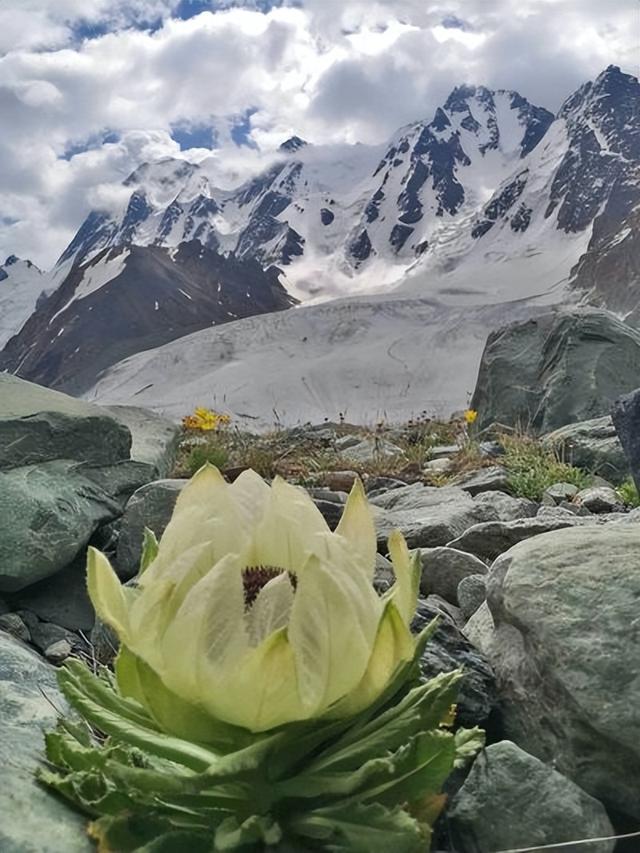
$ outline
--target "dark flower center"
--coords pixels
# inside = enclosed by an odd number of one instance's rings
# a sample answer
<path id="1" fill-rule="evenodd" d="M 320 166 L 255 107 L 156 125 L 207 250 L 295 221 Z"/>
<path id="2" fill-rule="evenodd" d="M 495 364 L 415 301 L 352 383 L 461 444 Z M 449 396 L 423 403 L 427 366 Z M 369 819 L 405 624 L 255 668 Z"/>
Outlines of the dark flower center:
<path id="1" fill-rule="evenodd" d="M 270 581 L 284 573 L 284 570 L 270 566 L 258 566 L 245 568 L 242 573 L 243 580 L 245 608 L 249 609 L 252 605 L 257 597 L 261 589 Z M 293 588 L 296 589 L 296 576 L 289 572 L 286 572 Z"/>

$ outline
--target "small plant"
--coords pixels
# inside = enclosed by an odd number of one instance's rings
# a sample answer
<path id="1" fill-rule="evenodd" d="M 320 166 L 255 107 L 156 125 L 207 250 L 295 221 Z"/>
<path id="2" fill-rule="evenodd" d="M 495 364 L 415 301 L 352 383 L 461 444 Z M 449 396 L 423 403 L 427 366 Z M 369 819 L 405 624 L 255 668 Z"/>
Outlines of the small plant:
<path id="1" fill-rule="evenodd" d="M 193 414 L 185 416 L 182 421 L 183 427 L 188 430 L 199 431 L 210 431 L 217 430 L 229 424 L 232 418 L 227 414 L 222 414 L 203 407 L 197 407 Z"/>
<path id="2" fill-rule="evenodd" d="M 640 495 L 633 479 L 629 476 L 621 483 L 617 490 L 620 497 L 625 505 L 636 508 L 640 506 Z"/>
<path id="3" fill-rule="evenodd" d="M 190 449 L 185 459 L 184 466 L 189 476 L 192 476 L 207 463 L 213 465 L 218 468 L 224 468 L 228 461 L 228 452 L 223 446 L 213 443 L 201 444 Z"/>
<path id="4" fill-rule="evenodd" d="M 92 819 L 88 831 L 102 852 L 262 853 L 266 850 L 358 853 L 393 850 L 404 853 L 429 853 L 433 824 L 447 799 L 441 792 L 451 772 L 467 763 L 485 743 L 480 729 L 453 728 L 461 669 L 421 682 L 419 663 L 438 623 L 435 619 L 417 636 L 410 632 L 419 596 L 420 556 L 410 552 L 400 531 L 392 532 L 387 544 L 396 581 L 381 598 L 373 586 L 376 546 L 374 517 L 359 480 L 354 484 L 335 534 L 320 519 L 311 497 L 277 477 L 270 487 L 251 471 L 245 471 L 229 486 L 215 468 L 203 467 L 182 491 L 160 542 L 147 530 L 136 586 L 123 588 L 104 553 L 88 549 L 88 592 L 97 613 L 121 641 L 114 673 L 73 660 L 57 673 L 61 690 L 77 714 L 46 735 L 47 765 L 38 769 L 38 778 Z"/>
<path id="5" fill-rule="evenodd" d="M 555 450 L 544 447 L 538 440 L 527 436 L 518 435 L 516 436 L 502 436 L 501 442 L 505 450 L 503 463 L 509 474 L 509 485 L 515 495 L 537 501 L 541 500 L 545 490 L 557 482 L 571 483 L 581 489 L 591 485 L 592 475 L 563 461 Z"/>

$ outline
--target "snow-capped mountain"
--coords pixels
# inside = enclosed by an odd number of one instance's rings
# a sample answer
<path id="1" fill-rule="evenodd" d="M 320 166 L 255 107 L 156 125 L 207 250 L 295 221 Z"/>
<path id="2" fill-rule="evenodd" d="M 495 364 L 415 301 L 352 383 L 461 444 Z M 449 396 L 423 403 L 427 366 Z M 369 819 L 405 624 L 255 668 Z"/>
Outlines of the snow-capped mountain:
<path id="1" fill-rule="evenodd" d="M 273 267 L 265 271 L 256 260 L 222 256 L 193 239 L 174 248 L 128 245 L 104 249 L 85 263 L 74 266 L 54 293 L 41 302 L 20 333 L 11 339 L 0 354 L 0 368 L 48 386 L 78 394 L 92 386 L 102 371 L 119 360 L 203 328 L 260 313 L 276 312 L 290 307 L 296 303 L 279 282 L 279 271 Z"/>
<path id="2" fill-rule="evenodd" d="M 37 302 L 47 285 L 47 277 L 41 270 L 30 261 L 10 255 L 0 267 L 0 349 L 4 346 L 8 339 L 20 329 L 35 309 Z"/>
<path id="3" fill-rule="evenodd" d="M 55 274 L 59 286 L 0 355 L 0 366 L 27 378 L 112 401 L 134 400 L 177 414 L 218 394 L 226 395 L 226 404 L 259 417 L 275 408 L 295 417 L 315 417 L 351 407 L 406 414 L 434 400 L 445 400 L 453 408 L 463 406 L 474 379 L 483 340 L 495 325 L 528 316 L 546 306 L 588 299 L 640 320 L 638 229 L 640 210 L 640 84 L 613 66 L 569 97 L 556 117 L 511 92 L 465 86 L 456 88 L 432 120 L 403 127 L 386 146 L 313 146 L 296 136 L 286 141 L 258 174 L 238 187 L 219 188 L 216 157 L 194 163 L 176 159 L 141 165 L 125 182 L 126 202 L 116 213 L 92 211 L 62 256 Z M 304 305 L 281 316 L 240 319 L 289 307 L 296 301 L 291 294 L 305 298 L 369 295 L 324 306 Z M 261 270 L 274 262 L 287 274 L 281 285 L 279 269 Z"/>
<path id="4" fill-rule="evenodd" d="M 216 158 L 196 164 L 174 159 L 144 164 L 124 182 L 131 191 L 125 206 L 117 213 L 91 212 L 60 260 L 82 262 L 106 247 L 130 244 L 172 246 L 194 238 L 211 248 L 287 268 L 288 281 L 303 298 L 323 291 L 325 295 L 342 295 L 362 288 L 369 289 L 374 278 L 383 286 L 397 279 L 414 259 L 427 249 L 434 229 L 480 207 L 544 135 L 554 117 L 545 109 L 531 104 L 515 92 L 465 86 L 456 88 L 431 121 L 420 121 L 401 129 L 387 146 L 312 146 L 296 136 L 285 142 L 264 171 L 235 189 L 216 188 Z"/>
<path id="5" fill-rule="evenodd" d="M 640 302 L 628 269 L 638 264 L 637 253 L 633 262 L 628 251 L 634 242 L 632 225 L 626 220 L 640 207 L 640 86 L 637 79 L 611 66 L 592 83 L 587 83 L 566 101 L 543 137 L 475 216 L 435 232 L 431 251 L 415 264 L 400 289 L 405 293 L 417 294 L 425 291 L 449 301 L 517 299 L 537 295 L 556 301 L 573 293 L 575 299 L 596 296 L 599 303 L 614 310 L 629 311 Z M 608 265 L 610 273 L 617 264 L 618 275 L 604 275 Z M 604 260 L 613 253 L 622 261 Z"/>

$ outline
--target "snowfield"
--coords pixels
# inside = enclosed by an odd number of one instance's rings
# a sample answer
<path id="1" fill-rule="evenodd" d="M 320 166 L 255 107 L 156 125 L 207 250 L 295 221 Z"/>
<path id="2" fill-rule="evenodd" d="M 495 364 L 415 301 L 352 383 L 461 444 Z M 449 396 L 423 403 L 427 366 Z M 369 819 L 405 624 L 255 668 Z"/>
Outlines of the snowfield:
<path id="1" fill-rule="evenodd" d="M 382 418 L 392 421 L 406 419 L 423 411 L 445 415 L 466 405 L 475 384 L 478 365 L 488 332 L 504 323 L 528 317 L 543 310 L 535 300 L 496 305 L 452 307 L 431 300 L 372 297 L 365 299 L 341 300 L 248 319 L 198 332 L 151 351 L 136 354 L 108 371 L 86 398 L 104 404 L 125 403 L 148 407 L 177 420 L 200 404 L 230 413 L 236 422 L 253 429 L 267 429 L 277 423 L 320 422 L 325 418 L 337 419 L 340 413 L 353 422 L 372 424 Z"/>

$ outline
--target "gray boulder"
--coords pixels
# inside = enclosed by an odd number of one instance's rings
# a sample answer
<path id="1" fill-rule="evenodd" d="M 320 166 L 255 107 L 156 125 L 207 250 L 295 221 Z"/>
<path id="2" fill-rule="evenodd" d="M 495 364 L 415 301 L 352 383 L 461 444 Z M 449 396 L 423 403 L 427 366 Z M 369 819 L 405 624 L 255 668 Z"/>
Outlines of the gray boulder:
<path id="1" fill-rule="evenodd" d="M 17 468 L 0 472 L 0 592 L 11 592 L 19 590 L 59 571 L 72 562 L 99 525 L 117 516 L 121 512 L 119 503 L 83 474 L 82 466 L 70 461 L 60 460 L 33 466 Z"/>
<path id="2" fill-rule="evenodd" d="M 640 820 L 640 742 L 637 735 L 640 728 L 640 633 L 637 629 L 640 588 L 638 557 L 640 550 L 640 527 L 637 523 L 607 524 L 561 530 L 524 541 L 496 560 L 487 579 L 487 601 L 496 628 L 490 633 L 485 625 L 474 635 L 496 671 L 505 734 L 527 751 L 545 761 L 554 761 L 556 768 L 610 808 Z"/>
<path id="3" fill-rule="evenodd" d="M 601 417 L 566 425 L 544 436 L 543 445 L 553 448 L 564 461 L 606 478 L 615 484 L 619 484 L 629 474 L 629 465 L 611 417 L 608 415 Z"/>
<path id="4" fill-rule="evenodd" d="M 59 459 L 83 461 L 95 465 L 109 465 L 130 458 L 131 436 L 127 427 L 113 419 L 100 407 L 6 374 L 0 374 L 0 469 L 13 468 Z"/>
<path id="5" fill-rule="evenodd" d="M 7 597 L 11 603 L 12 609 L 29 611 L 44 621 L 56 624 L 72 631 L 90 632 L 95 620 L 95 614 L 87 592 L 86 575 L 86 560 L 83 554 L 69 566 L 56 574 Z"/>
<path id="6" fill-rule="evenodd" d="M 608 415 L 614 400 L 636 387 L 640 370 L 640 334 L 609 313 L 587 309 L 575 310 L 549 313 L 526 321 L 512 324 L 491 334 L 485 347 L 471 406 L 479 412 L 478 427 L 482 429 L 496 422 L 547 433 L 567 424 Z"/>
<path id="7" fill-rule="evenodd" d="M 493 466 L 462 474 L 454 478 L 450 481 L 449 485 L 453 486 L 457 486 L 474 496 L 486 492 L 510 492 L 508 471 L 503 466 Z"/>
<path id="8" fill-rule="evenodd" d="M 574 502 L 578 505 L 584 507 L 592 513 L 609 513 L 622 510 L 623 506 L 621 498 L 613 488 L 606 486 L 595 486 L 581 490 L 574 498 Z"/>
<path id="9" fill-rule="evenodd" d="M 448 543 L 448 547 L 468 552 L 489 563 L 521 541 L 555 530 L 573 526 L 585 521 L 567 511 L 561 510 L 561 514 L 546 517 L 542 515 L 507 522 L 497 521 L 490 521 L 469 527 L 463 534 Z"/>
<path id="10" fill-rule="evenodd" d="M 132 439 L 131 452 L 131 460 L 150 466 L 146 479 L 148 480 L 166 477 L 171 472 L 176 456 L 180 434 L 180 428 L 177 424 L 154 412 L 143 408 L 133 406 L 115 405 L 102 409 L 130 431 Z"/>
<path id="11" fill-rule="evenodd" d="M 0 763 L 3 768 L 3 783 L 0 787 L 0 849 L 5 853 L 89 853 L 95 848 L 86 835 L 87 817 L 77 813 L 70 806 L 37 783 L 34 774 L 44 757 L 44 732 L 55 727 L 59 710 L 64 711 L 65 703 L 56 686 L 55 671 L 24 646 L 0 631 Z"/>
<path id="12" fill-rule="evenodd" d="M 394 529 L 400 529 L 405 537 L 410 548 L 443 546 L 463 533 L 468 527 L 481 522 L 500 517 L 499 510 L 492 504 L 476 502 L 467 491 L 453 487 L 428 487 L 416 483 L 376 496 L 370 500 L 376 519 L 379 547 L 383 550 L 389 533 Z"/>
<path id="13" fill-rule="evenodd" d="M 403 456 L 404 452 L 401 448 L 384 439 L 370 438 L 359 439 L 354 442 L 355 436 L 348 436 L 343 439 L 340 439 L 335 443 L 339 453 L 344 459 L 354 462 L 368 463 L 373 462 L 381 458 L 389 458 Z"/>
<path id="14" fill-rule="evenodd" d="M 492 851 L 558 844 L 589 838 L 606 838 L 615 834 L 603 805 L 553 768 L 525 752 L 510 741 L 502 741 L 489 746 L 478 755 L 465 782 L 452 801 L 447 814 L 452 837 L 457 848 L 468 853 L 494 853 Z M 612 853 L 615 841 L 605 841 L 588 845 L 590 853 Z"/>
<path id="15" fill-rule="evenodd" d="M 622 396 L 615 402 L 612 411 L 612 419 L 636 486 L 640 491 L 640 390 L 635 390 L 630 393 Z"/>
<path id="16" fill-rule="evenodd" d="M 562 504 L 564 502 L 572 500 L 578 492 L 578 487 L 573 484 L 561 482 L 554 484 L 546 489 L 543 496 L 543 504 L 548 500 L 549 505 L 553 506 Z"/>
<path id="17" fill-rule="evenodd" d="M 437 594 L 452 604 L 458 605 L 458 588 L 461 580 L 470 575 L 483 574 L 487 572 L 487 566 L 480 560 L 471 554 L 451 548 L 443 547 L 428 549 L 422 549 L 421 554 L 422 570 L 420 584 L 421 595 Z"/>
<path id="18" fill-rule="evenodd" d="M 457 589 L 457 595 L 458 603 L 464 617 L 469 620 L 485 601 L 486 597 L 486 576 L 481 573 L 469 575 L 461 579 Z"/>
<path id="19" fill-rule="evenodd" d="M 143 537 L 145 526 L 153 531 L 159 540 L 170 519 L 177 499 L 187 480 L 159 480 L 144 485 L 133 494 L 127 504 L 122 519 L 117 551 L 116 566 L 119 576 L 125 580 L 137 574 L 141 558 Z"/>
<path id="20" fill-rule="evenodd" d="M 457 706 L 457 722 L 463 726 L 483 725 L 496 705 L 497 699 L 493 672 L 485 656 L 467 640 L 446 610 L 441 607 L 436 607 L 432 601 L 419 600 L 416 613 L 411 629 L 417 633 L 429 624 L 435 617 L 439 618 L 438 626 L 433 636 L 427 644 L 420 662 L 422 678 L 428 679 L 442 672 L 449 672 L 461 666 L 464 671 L 464 677 L 461 682 Z"/>

